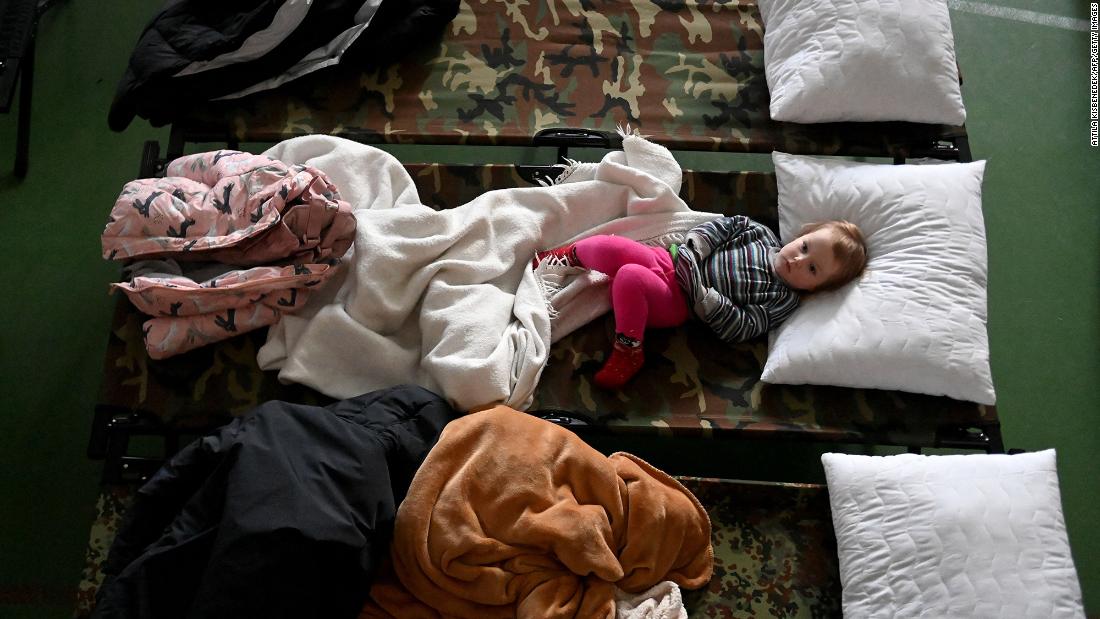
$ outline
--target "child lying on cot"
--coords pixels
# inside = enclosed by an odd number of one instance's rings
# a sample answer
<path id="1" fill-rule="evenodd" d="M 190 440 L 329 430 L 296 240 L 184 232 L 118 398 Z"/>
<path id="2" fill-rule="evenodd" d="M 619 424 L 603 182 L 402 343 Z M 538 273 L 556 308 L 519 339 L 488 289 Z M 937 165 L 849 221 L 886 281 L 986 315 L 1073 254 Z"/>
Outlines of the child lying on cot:
<path id="1" fill-rule="evenodd" d="M 666 328 L 684 324 L 692 311 L 724 341 L 733 344 L 762 335 L 788 317 L 799 304 L 800 293 L 834 289 L 847 283 L 863 272 L 868 256 L 860 228 L 849 222 L 837 220 L 804 225 L 799 237 L 782 247 L 772 230 L 744 216 L 731 216 L 697 226 L 688 233 L 686 243 L 669 248 L 648 246 L 622 237 L 601 235 L 586 238 L 569 245 L 535 254 L 534 268 L 543 263 L 585 268 L 603 273 L 611 278 L 611 301 L 616 333 L 611 355 L 594 377 L 594 384 L 605 389 L 619 389 L 637 373 L 644 361 L 643 340 L 646 327 Z"/>

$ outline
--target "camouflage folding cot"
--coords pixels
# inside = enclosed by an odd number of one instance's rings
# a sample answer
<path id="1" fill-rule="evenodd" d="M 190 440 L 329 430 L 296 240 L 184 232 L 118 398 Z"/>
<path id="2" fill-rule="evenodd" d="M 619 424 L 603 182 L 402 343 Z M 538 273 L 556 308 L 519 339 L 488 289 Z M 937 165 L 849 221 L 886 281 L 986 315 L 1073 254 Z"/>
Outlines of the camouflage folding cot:
<path id="1" fill-rule="evenodd" d="M 684 603 L 692 618 L 753 619 L 757 617 L 806 618 L 840 617 L 841 592 L 835 540 L 826 489 L 820 485 L 767 483 L 714 479 L 679 477 L 680 481 L 697 496 L 708 512 L 712 525 L 712 543 L 715 559 L 714 576 L 703 589 L 684 592 Z M 134 487 L 127 485 L 108 487 L 100 496 L 97 506 L 97 519 L 91 530 L 82 579 L 78 587 L 75 617 L 82 619 L 89 616 L 94 607 L 96 593 L 104 578 L 102 567 L 126 509 L 132 501 Z"/>
<path id="2" fill-rule="evenodd" d="M 602 362 L 613 332 L 613 318 L 608 314 L 553 344 L 530 410 L 584 432 L 681 435 L 700 439 L 745 438 L 788 439 L 907 446 L 911 448 L 946 446 L 1002 451 L 996 408 L 940 397 L 901 392 L 804 385 L 772 385 L 759 381 L 768 346 L 765 337 L 731 347 L 707 335 L 705 326 L 692 321 L 678 329 L 656 330 L 647 336 L 647 360 L 639 375 L 621 392 L 605 392 L 591 386 L 591 377 Z M 328 398 L 303 386 L 280 384 L 274 372 L 263 372 L 257 367 L 256 352 L 263 343 L 266 330 L 255 331 L 164 360 L 149 360 L 143 344 L 141 324 L 147 318 L 120 296 L 113 319 L 105 360 L 103 384 L 90 447 L 91 456 L 107 458 L 107 479 L 117 479 L 144 471 L 140 459 L 130 458 L 129 436 L 150 434 L 169 438 L 213 427 L 270 399 L 324 403 Z M 777 194 L 775 174 L 756 172 L 686 172 L 680 196 L 690 204 L 701 203 L 727 214 L 745 214 L 776 229 L 777 225 Z M 423 202 L 439 210 L 464 204 L 487 190 L 526 185 L 518 169 L 509 165 L 467 165 L 407 164 Z"/>
<path id="3" fill-rule="evenodd" d="M 655 141 L 673 150 L 883 156 L 898 158 L 930 156 L 970 159 L 965 128 L 907 123 L 838 123 L 806 125 L 771 121 L 768 114 L 769 95 L 764 72 L 763 25 L 755 0 L 553 0 L 545 3 L 510 0 L 462 0 L 459 13 L 438 42 L 428 42 L 398 64 L 369 72 L 343 65 L 307 76 L 278 90 L 209 104 L 189 111 L 173 123 L 168 158 L 179 156 L 187 142 L 273 142 L 308 133 L 332 134 L 367 143 L 526 146 L 543 130 L 559 127 L 608 131 L 627 123 Z"/>

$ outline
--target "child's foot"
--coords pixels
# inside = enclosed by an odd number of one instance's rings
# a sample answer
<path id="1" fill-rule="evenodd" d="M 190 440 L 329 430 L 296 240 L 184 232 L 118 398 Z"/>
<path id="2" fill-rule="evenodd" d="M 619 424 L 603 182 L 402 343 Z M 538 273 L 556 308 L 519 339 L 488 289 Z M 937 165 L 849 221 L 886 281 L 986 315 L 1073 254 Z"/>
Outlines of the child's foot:
<path id="1" fill-rule="evenodd" d="M 545 262 L 553 266 L 578 267 L 584 268 L 576 254 L 575 243 L 546 251 L 538 252 L 532 261 L 532 267 L 536 268 L 541 264 Z"/>
<path id="2" fill-rule="evenodd" d="M 640 369 L 644 362 L 644 353 L 640 341 L 629 338 L 621 334 L 617 334 L 616 340 L 609 358 L 604 365 L 593 377 L 594 384 L 602 389 L 613 390 L 619 389 L 633 377 Z"/>

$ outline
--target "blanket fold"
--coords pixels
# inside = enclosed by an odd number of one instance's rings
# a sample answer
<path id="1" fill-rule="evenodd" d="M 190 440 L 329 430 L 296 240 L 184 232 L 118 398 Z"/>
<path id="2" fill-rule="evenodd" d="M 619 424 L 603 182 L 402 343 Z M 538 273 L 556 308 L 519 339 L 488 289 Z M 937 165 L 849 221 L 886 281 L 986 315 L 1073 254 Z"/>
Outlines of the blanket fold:
<path id="1" fill-rule="evenodd" d="M 666 580 L 687 588 L 699 588 L 710 580 L 713 564 L 709 517 L 696 498 L 673 478 L 626 452 L 605 457 L 566 429 L 503 406 L 461 417 L 449 424 L 418 471 L 398 512 L 391 552 L 391 571 L 377 581 L 361 617 L 448 617 L 478 619 L 514 617 L 547 618 L 583 617 L 614 618 L 616 589 L 638 594 Z"/>

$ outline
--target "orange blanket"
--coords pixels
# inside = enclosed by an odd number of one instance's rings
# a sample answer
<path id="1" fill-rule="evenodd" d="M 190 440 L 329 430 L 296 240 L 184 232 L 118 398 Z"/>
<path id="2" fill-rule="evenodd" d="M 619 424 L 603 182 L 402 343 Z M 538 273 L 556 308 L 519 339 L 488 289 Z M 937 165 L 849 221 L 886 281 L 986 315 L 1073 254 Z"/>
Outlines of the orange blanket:
<path id="1" fill-rule="evenodd" d="M 361 618 L 394 617 L 405 619 L 448 617 L 476 619 L 505 618 L 615 618 L 614 587 L 635 593 L 668 579 L 686 588 L 698 588 L 709 582 L 713 564 L 709 517 L 696 498 L 675 480 L 636 457 L 622 452 L 605 457 L 566 429 L 502 406 L 451 421 L 415 476 L 408 494 L 399 508 L 391 551 L 392 570 L 376 582 Z"/>

